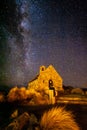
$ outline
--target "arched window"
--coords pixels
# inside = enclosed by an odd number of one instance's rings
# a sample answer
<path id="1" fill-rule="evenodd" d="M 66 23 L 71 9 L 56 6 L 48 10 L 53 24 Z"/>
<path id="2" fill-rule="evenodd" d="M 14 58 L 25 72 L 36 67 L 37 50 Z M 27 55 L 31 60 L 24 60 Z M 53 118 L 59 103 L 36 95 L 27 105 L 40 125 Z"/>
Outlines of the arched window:
<path id="1" fill-rule="evenodd" d="M 49 88 L 52 89 L 53 87 L 53 82 L 50 78 L 49 83 Z"/>
<path id="2" fill-rule="evenodd" d="M 45 66 L 41 66 L 40 69 L 40 73 L 44 71 L 45 71 Z"/>
<path id="3" fill-rule="evenodd" d="M 44 67 L 42 67 L 42 71 L 44 71 Z"/>

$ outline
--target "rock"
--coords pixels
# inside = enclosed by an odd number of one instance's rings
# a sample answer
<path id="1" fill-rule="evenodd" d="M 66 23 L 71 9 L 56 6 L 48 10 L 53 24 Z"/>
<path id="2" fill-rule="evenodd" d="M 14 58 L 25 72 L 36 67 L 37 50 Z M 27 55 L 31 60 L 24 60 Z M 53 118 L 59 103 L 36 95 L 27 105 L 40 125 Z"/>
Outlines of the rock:
<path id="1" fill-rule="evenodd" d="M 13 122 L 12 122 L 4 129 L 7 130 L 21 130 L 29 123 L 30 117 L 28 113 L 26 112 L 24 112 L 24 113 L 15 119 L 14 118 Z"/>
<path id="2" fill-rule="evenodd" d="M 35 115 L 33 114 L 31 114 L 30 117 L 29 125 L 27 130 L 36 130 L 38 125 L 39 125 L 39 123 Z"/>

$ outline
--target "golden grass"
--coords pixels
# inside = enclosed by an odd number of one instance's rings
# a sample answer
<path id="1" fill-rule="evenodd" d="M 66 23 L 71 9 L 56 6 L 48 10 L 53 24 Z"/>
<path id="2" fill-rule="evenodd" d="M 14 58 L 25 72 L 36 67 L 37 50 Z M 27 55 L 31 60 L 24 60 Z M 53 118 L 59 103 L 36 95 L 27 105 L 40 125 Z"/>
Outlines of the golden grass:
<path id="1" fill-rule="evenodd" d="M 43 114 L 43 115 L 40 122 L 40 129 L 43 130 L 80 130 L 80 129 L 74 118 L 74 116 L 71 111 L 66 111 L 64 108 L 60 107 L 59 108 L 55 107 L 56 108 L 53 108 Z"/>

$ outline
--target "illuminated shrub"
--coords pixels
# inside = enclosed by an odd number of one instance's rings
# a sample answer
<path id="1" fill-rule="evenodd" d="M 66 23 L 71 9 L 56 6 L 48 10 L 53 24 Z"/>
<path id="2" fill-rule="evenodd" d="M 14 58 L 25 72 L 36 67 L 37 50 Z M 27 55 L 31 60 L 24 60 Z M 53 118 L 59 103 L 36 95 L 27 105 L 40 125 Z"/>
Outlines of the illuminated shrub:
<path id="1" fill-rule="evenodd" d="M 26 91 L 27 90 L 23 87 L 21 88 L 16 87 L 12 88 L 9 92 L 7 98 L 8 96 L 8 101 L 12 102 L 13 101 L 23 100 L 27 98 Z"/>
<path id="2" fill-rule="evenodd" d="M 2 102 L 6 99 L 5 98 L 3 93 L 0 93 L 0 102 Z"/>
<path id="3" fill-rule="evenodd" d="M 75 88 L 73 89 L 72 89 L 71 93 L 74 94 L 79 94 L 83 95 L 84 93 L 82 89 L 80 88 Z"/>

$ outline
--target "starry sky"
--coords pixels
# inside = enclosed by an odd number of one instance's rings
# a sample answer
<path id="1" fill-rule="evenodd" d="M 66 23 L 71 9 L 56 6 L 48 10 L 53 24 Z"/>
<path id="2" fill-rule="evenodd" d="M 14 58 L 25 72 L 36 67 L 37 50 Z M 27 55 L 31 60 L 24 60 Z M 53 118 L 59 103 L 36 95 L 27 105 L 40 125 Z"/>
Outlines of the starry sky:
<path id="1" fill-rule="evenodd" d="M 63 84 L 68 86 L 81 87 L 87 87 L 87 4 L 86 0 L 82 1 L 83 0 L 12 0 L 4 0 L 4 2 L 0 0 L 0 69 L 0 85 L 24 85 L 26 84 L 36 76 L 39 72 L 39 67 L 44 64 L 47 68 L 50 64 L 52 64 L 63 79 Z"/>

